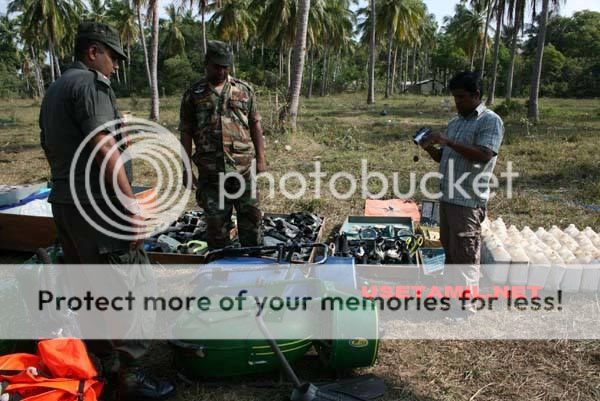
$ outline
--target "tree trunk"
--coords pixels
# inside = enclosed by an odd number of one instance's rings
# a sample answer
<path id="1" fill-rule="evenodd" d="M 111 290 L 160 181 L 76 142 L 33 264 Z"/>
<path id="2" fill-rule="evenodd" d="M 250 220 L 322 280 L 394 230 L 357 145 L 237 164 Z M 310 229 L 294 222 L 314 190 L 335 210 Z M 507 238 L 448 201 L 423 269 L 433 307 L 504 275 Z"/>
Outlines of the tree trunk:
<path id="1" fill-rule="evenodd" d="M 131 70 L 131 53 L 130 49 L 131 47 L 129 43 L 128 42 L 127 49 L 127 57 L 128 55 L 127 64 L 127 69 L 129 72 L 130 74 Z M 132 84 L 131 79 L 129 82 L 128 88 L 128 92 L 131 92 Z"/>
<path id="2" fill-rule="evenodd" d="M 302 80 L 306 48 L 306 40 L 308 25 L 308 18 L 310 7 L 310 0 L 301 0 L 298 6 L 298 19 L 296 31 L 296 35 L 293 56 L 294 54 L 293 67 L 293 76 L 288 94 L 287 105 L 288 122 L 291 129 L 294 130 L 296 129 L 297 118 Z"/>
<path id="3" fill-rule="evenodd" d="M 404 75 L 403 92 L 406 92 L 408 87 L 408 81 L 409 61 L 409 52 L 411 51 L 407 48 L 406 54 L 405 57 Z"/>
<path id="4" fill-rule="evenodd" d="M 398 75 L 400 80 L 400 84 L 398 85 L 400 93 L 402 94 L 403 82 L 403 70 L 404 52 L 404 48 L 401 48 L 400 51 L 400 62 L 398 70 Z"/>
<path id="5" fill-rule="evenodd" d="M 206 55 L 207 49 L 206 29 L 205 16 L 205 9 L 203 5 L 202 4 L 200 5 L 201 11 L 201 15 L 202 33 L 203 53 L 203 55 Z"/>
<path id="6" fill-rule="evenodd" d="M 390 94 L 392 95 L 394 94 L 394 90 L 396 74 L 397 54 L 398 47 L 396 45 L 394 48 L 392 66 L 392 73 L 390 89 Z"/>
<path id="7" fill-rule="evenodd" d="M 145 39 L 143 21 L 142 23 L 141 12 L 140 7 L 137 7 L 137 15 L 139 30 L 140 39 L 142 46 L 143 51 L 146 70 L 148 83 L 149 86 L 152 87 L 152 78 L 149 64 L 149 60 L 147 48 Z"/>
<path id="8" fill-rule="evenodd" d="M 514 29 L 513 36 L 511 44 L 511 55 L 507 77 L 505 95 L 505 99 L 508 103 L 512 97 L 512 91 L 515 65 L 517 49 L 519 28 L 521 25 L 521 14 L 520 10 L 522 9 L 521 5 L 523 0 L 517 0 L 517 3 L 515 7 L 515 16 Z"/>
<path id="9" fill-rule="evenodd" d="M 292 53 L 293 49 L 291 46 L 288 50 L 287 61 L 287 89 L 288 93 L 291 87 L 291 71 L 292 57 Z"/>
<path id="10" fill-rule="evenodd" d="M 392 58 L 393 36 L 393 31 L 390 26 L 388 32 L 388 49 L 387 62 L 386 81 L 386 85 L 385 96 L 386 100 L 391 94 L 391 87 L 390 89 L 392 79 L 391 77 L 392 73 L 391 68 L 392 70 Z"/>
<path id="11" fill-rule="evenodd" d="M 412 78 L 413 86 L 417 81 L 417 76 L 416 72 L 417 68 L 416 69 L 417 57 L 417 48 L 416 45 L 413 49 L 413 53 L 412 70 Z"/>
<path id="12" fill-rule="evenodd" d="M 278 85 L 279 85 L 282 79 L 283 73 L 283 50 L 281 47 L 279 50 L 279 60 L 278 79 Z"/>
<path id="13" fill-rule="evenodd" d="M 58 78 L 62 75 L 61 72 L 59 61 L 59 57 L 55 54 L 54 55 L 54 61 L 56 77 Z M 54 50 L 53 48 L 53 52 L 54 54 Z"/>
<path id="14" fill-rule="evenodd" d="M 159 29 L 159 23 L 158 6 L 159 0 L 153 0 L 152 7 L 152 49 L 151 72 L 151 108 L 150 119 L 154 121 L 159 121 L 160 116 L 159 113 L 159 93 L 157 72 L 158 60 Z"/>
<path id="15" fill-rule="evenodd" d="M 489 0 L 488 9 L 486 15 L 486 21 L 483 41 L 482 50 L 482 58 L 480 68 L 480 76 L 482 80 L 485 72 L 485 68 L 487 49 L 487 43 L 489 26 L 491 18 L 491 12 L 493 8 L 493 0 Z"/>
<path id="16" fill-rule="evenodd" d="M 334 83 L 335 85 L 337 78 L 338 74 L 340 71 L 340 57 L 341 59 L 340 51 L 338 50 L 335 57 L 335 62 L 333 72 L 332 83 Z"/>
<path id="17" fill-rule="evenodd" d="M 529 101 L 528 112 L 528 117 L 535 122 L 539 122 L 539 111 L 538 106 L 540 83 L 542 67 L 544 49 L 548 15 L 549 4 L 549 0 L 543 0 L 541 17 L 539 25 L 538 36 L 538 40 L 536 52 L 536 60 L 533 68 Z"/>
<path id="18" fill-rule="evenodd" d="M 376 15 L 375 0 L 371 0 L 371 30 L 370 34 L 369 57 L 369 64 L 368 87 L 368 91 L 367 104 L 375 104 L 375 87 L 374 89 L 375 83 L 375 37 Z"/>
<path id="19" fill-rule="evenodd" d="M 35 53 L 33 46 L 31 44 L 30 49 L 32 56 L 32 62 L 34 67 L 34 71 L 37 89 L 38 95 L 41 99 L 44 95 L 44 91 L 45 93 L 44 86 L 44 82 L 43 77 L 37 56 Z"/>
<path id="20" fill-rule="evenodd" d="M 51 78 L 51 82 L 55 82 L 56 78 L 55 80 L 54 60 L 54 57 L 52 49 L 53 48 L 51 39 L 49 39 L 49 46 L 48 50 L 49 56 L 50 72 Z"/>
<path id="21" fill-rule="evenodd" d="M 504 14 L 504 0 L 499 0 L 497 13 L 496 20 L 497 18 L 494 48 L 492 75 L 490 83 L 488 98 L 486 102 L 486 105 L 490 106 L 494 104 L 495 98 L 495 94 L 497 79 L 497 74 L 499 59 L 499 50 L 501 37 L 500 37 L 502 26 L 502 22 Z"/>
<path id="22" fill-rule="evenodd" d="M 314 48 L 311 47 L 310 52 L 310 66 L 309 83 L 308 87 L 307 98 L 311 98 L 312 96 L 313 85 L 314 79 Z"/>
<path id="23" fill-rule="evenodd" d="M 323 61 L 322 72 L 322 76 L 320 85 L 320 89 L 319 96 L 323 97 L 325 94 L 326 85 L 327 73 L 328 61 L 327 63 L 328 57 L 329 49 L 327 45 L 325 45 L 324 50 Z"/>

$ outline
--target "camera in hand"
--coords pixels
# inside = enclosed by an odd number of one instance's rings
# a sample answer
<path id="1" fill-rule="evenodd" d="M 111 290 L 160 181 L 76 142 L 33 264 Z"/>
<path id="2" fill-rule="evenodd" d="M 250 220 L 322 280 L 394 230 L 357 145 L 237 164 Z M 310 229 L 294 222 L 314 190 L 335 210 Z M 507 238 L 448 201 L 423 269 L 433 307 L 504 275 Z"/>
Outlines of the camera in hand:
<path id="1" fill-rule="evenodd" d="M 422 144 L 427 142 L 428 140 L 429 135 L 432 133 L 432 129 L 428 127 L 422 127 L 414 134 L 413 138 L 413 142 L 417 145 L 422 145 Z"/>

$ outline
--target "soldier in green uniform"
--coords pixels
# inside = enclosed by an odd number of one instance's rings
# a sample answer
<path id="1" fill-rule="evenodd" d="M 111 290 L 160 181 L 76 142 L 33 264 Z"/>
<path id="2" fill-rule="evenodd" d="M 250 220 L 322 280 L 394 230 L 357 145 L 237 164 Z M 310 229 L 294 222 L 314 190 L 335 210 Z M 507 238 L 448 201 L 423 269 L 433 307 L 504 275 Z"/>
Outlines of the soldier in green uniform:
<path id="1" fill-rule="evenodd" d="M 255 159 L 257 173 L 265 172 L 264 139 L 255 97 L 252 87 L 247 83 L 229 75 L 229 68 L 233 60 L 233 55 L 228 45 L 219 41 L 209 41 L 205 58 L 205 77 L 191 86 L 183 95 L 180 113 L 180 124 L 181 140 L 187 154 L 198 168 L 196 199 L 205 212 L 207 217 L 208 243 L 210 248 L 221 248 L 230 245 L 229 235 L 232 212 L 235 207 L 237 218 L 239 239 L 242 246 L 253 246 L 262 245 L 261 214 L 257 199 L 251 196 L 251 165 Z M 238 172 L 246 180 L 245 191 L 236 199 L 225 199 L 224 207 L 219 207 L 220 191 L 225 191 L 229 194 L 237 193 L 240 188 L 240 182 L 234 178 L 226 180 L 222 189 L 219 184 L 219 174 Z M 187 171 L 184 179 L 184 183 L 192 172 Z"/>
<path id="2" fill-rule="evenodd" d="M 49 162 L 52 176 L 52 189 L 49 199 L 66 264 L 104 264 L 127 265 L 133 263 L 150 263 L 141 246 L 142 239 L 127 241 L 104 233 L 84 218 L 82 209 L 98 227 L 115 230 L 97 211 L 102 211 L 115 221 L 119 222 L 117 215 L 111 211 L 110 204 L 131 217 L 131 221 L 121 223 L 130 225 L 133 230 L 121 233 L 126 234 L 138 232 L 142 217 L 124 167 L 119 162 L 120 152 L 111 152 L 117 141 L 109 135 L 118 127 L 119 113 L 109 77 L 118 67 L 118 60 L 126 58 L 120 43 L 118 32 L 110 26 L 93 22 L 85 22 L 79 26 L 75 49 L 76 62 L 58 79 L 48 89 L 42 103 L 39 120 L 41 145 Z M 98 341 L 87 342 L 91 351 L 102 360 L 105 375 L 116 374 L 119 365 L 123 367 L 142 356 L 148 348 L 148 341 Z M 171 383 L 154 379 L 136 367 L 120 370 L 120 389 L 121 399 L 161 399 L 173 393 L 175 388 Z M 105 123 L 111 123 L 104 130 L 97 133 L 83 150 L 74 171 L 74 188 L 70 184 L 70 169 L 78 147 L 90 134 Z M 99 149 L 88 176 L 85 169 L 87 161 L 92 157 L 92 148 L 108 139 Z M 112 177 L 116 175 L 116 186 L 127 198 L 126 205 L 117 199 Z M 90 198 L 86 192 L 86 178 L 89 179 L 89 190 L 98 208 L 92 207 Z M 106 182 L 107 196 L 102 196 L 100 184 Z M 106 169 L 103 177 L 99 166 L 106 161 Z M 64 280 L 70 280 L 76 272 L 70 272 Z M 76 207 L 75 194 L 81 203 L 81 208 Z"/>

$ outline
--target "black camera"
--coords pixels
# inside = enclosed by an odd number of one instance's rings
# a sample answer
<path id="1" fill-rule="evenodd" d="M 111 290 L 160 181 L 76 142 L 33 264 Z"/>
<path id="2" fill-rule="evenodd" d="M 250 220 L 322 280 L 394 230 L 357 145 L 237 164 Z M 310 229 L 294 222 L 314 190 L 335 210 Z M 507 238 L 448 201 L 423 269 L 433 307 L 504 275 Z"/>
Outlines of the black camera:
<path id="1" fill-rule="evenodd" d="M 420 145 L 426 142 L 427 142 L 429 136 L 432 132 L 432 129 L 428 127 L 422 127 L 415 133 L 413 137 L 413 141 L 416 145 Z"/>

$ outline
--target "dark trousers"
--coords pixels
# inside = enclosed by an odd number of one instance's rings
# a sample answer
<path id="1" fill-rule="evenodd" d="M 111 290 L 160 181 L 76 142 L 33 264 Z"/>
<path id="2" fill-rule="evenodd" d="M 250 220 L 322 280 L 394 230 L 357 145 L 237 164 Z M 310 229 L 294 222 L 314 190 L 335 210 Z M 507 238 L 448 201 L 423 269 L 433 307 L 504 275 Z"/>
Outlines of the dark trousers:
<path id="1" fill-rule="evenodd" d="M 63 250 L 65 263 L 70 264 L 103 264 L 112 265 L 149 264 L 150 262 L 145 252 L 141 249 L 131 250 L 128 242 L 102 233 L 92 226 L 81 214 L 75 205 L 67 204 L 52 204 L 53 215 L 57 230 L 58 237 Z M 101 340 L 87 340 L 86 344 L 90 352 L 100 359 L 105 374 L 114 373 L 118 368 L 130 365 L 145 354 L 150 345 L 150 341 Z M 123 287 L 117 276 L 109 274 L 108 269 L 105 274 L 101 273 L 93 278 L 77 276 L 76 272 L 69 272 L 75 282 L 79 284 L 83 281 L 92 289 L 102 281 L 101 285 L 104 289 L 112 286 Z M 88 215 L 100 222 L 100 218 L 91 207 L 84 206 Z M 103 322 L 93 322 L 94 326 Z M 110 325 L 111 321 L 103 324 Z"/>

